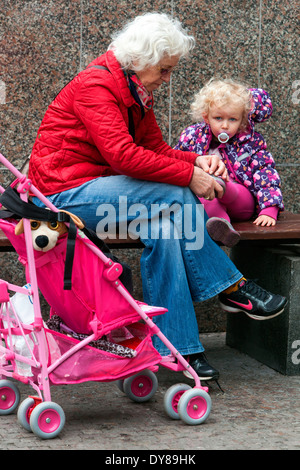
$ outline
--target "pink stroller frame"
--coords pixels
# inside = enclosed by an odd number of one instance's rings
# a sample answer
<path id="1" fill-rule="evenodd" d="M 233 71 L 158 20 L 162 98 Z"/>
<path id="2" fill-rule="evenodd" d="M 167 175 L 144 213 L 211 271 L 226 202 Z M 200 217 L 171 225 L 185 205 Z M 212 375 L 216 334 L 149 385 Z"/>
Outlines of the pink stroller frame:
<path id="1" fill-rule="evenodd" d="M 175 384 L 168 389 L 164 398 L 164 407 L 167 415 L 191 425 L 202 424 L 210 414 L 211 402 L 207 387 L 203 387 L 197 374 L 154 323 L 151 317 L 167 312 L 164 308 L 149 306 L 134 299 L 119 280 L 122 269 L 120 264 L 111 260 L 78 229 L 77 233 L 74 266 L 82 255 L 81 250 L 86 250 L 93 259 L 92 278 L 98 282 L 82 292 L 75 292 L 75 287 L 68 291 L 54 291 L 53 295 L 48 295 L 49 289 L 56 289 L 62 266 L 51 259 L 48 268 L 44 268 L 43 255 L 52 256 L 52 251 L 60 264 L 64 262 L 64 249 L 67 237 L 61 236 L 57 245 L 44 255 L 34 250 L 29 219 L 23 219 L 24 234 L 15 236 L 16 219 L 0 219 L 0 226 L 15 248 L 21 261 L 25 266 L 27 286 L 20 286 L 0 280 L 0 415 L 9 414 L 16 410 L 19 423 L 28 431 L 43 439 L 55 438 L 65 425 L 65 415 L 61 406 L 51 401 L 51 386 L 92 381 L 106 382 L 115 381 L 120 389 L 133 401 L 142 402 L 149 400 L 157 390 L 157 371 L 160 365 L 174 371 L 188 370 L 195 382 L 194 388 L 184 383 Z M 11 185 L 24 203 L 28 203 L 29 191 L 36 196 L 54 213 L 60 212 L 32 184 L 30 180 L 13 166 L 1 153 L 0 161 L 16 178 Z M 50 320 L 58 317 L 61 321 L 58 329 L 47 326 L 42 317 L 39 296 L 39 289 L 50 306 Z M 31 303 L 33 317 L 28 321 L 16 307 L 18 295 Z M 170 355 L 163 358 L 153 346 L 151 338 L 155 333 L 170 351 Z M 38 396 L 28 396 L 20 405 L 20 394 L 16 382 L 30 385 Z M 23 299 L 20 304 L 26 308 Z M 5 191 L 0 185 L 1 194 Z"/>

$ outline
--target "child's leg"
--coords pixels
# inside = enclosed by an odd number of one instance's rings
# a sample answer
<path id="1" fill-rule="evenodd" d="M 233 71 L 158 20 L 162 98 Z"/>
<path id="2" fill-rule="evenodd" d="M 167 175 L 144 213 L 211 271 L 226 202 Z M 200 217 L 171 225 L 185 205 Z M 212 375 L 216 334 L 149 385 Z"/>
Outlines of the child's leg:
<path id="1" fill-rule="evenodd" d="M 237 183 L 231 182 L 226 183 L 226 191 L 223 197 L 219 200 L 224 207 L 228 214 L 231 220 L 236 220 L 240 221 L 249 219 L 253 216 L 255 209 L 255 202 L 254 198 L 248 189 L 244 185 Z"/>
<path id="2" fill-rule="evenodd" d="M 199 198 L 200 201 L 204 207 L 205 210 L 209 218 L 213 217 L 217 217 L 225 219 L 229 221 L 230 221 L 230 219 L 225 206 L 221 201 L 223 200 L 221 199 L 216 198 L 211 201 L 207 200 L 203 198 Z"/>
<path id="3" fill-rule="evenodd" d="M 235 245 L 239 241 L 240 237 L 239 233 L 235 231 L 233 227 L 230 223 L 230 220 L 246 220 L 250 219 L 254 212 L 255 206 L 254 199 L 249 190 L 241 184 L 233 182 L 228 182 L 226 185 L 226 190 L 224 196 L 220 199 L 215 198 L 213 201 L 208 201 L 202 198 L 200 199 L 209 217 L 206 226 L 208 232 L 212 239 L 226 246 L 231 247 Z"/>
<path id="4" fill-rule="evenodd" d="M 207 231 L 212 239 L 218 243 L 227 246 L 231 247 L 235 245 L 239 240 L 240 236 L 239 235 L 230 224 L 230 219 L 225 206 L 220 200 L 222 199 L 216 198 L 211 201 L 209 201 L 203 198 L 199 198 L 200 202 L 202 203 L 207 214 L 209 218 L 206 224 Z"/>
<path id="5" fill-rule="evenodd" d="M 229 181 L 231 182 L 226 183 L 226 190 L 224 196 L 220 199 L 216 198 L 212 201 L 208 201 L 203 198 L 199 198 L 204 207 L 209 218 L 206 224 L 207 230 L 212 239 L 228 247 L 232 247 L 239 241 L 240 237 L 239 233 L 235 231 L 230 222 L 232 220 L 243 221 L 251 218 L 255 209 L 255 202 L 253 196 L 247 188 L 241 184 Z"/>
<path id="6" fill-rule="evenodd" d="M 253 197 L 249 190 L 242 184 L 230 181 L 226 185 L 226 191 L 223 197 L 219 199 L 215 197 L 212 201 L 208 201 L 203 198 L 199 198 L 209 218 L 213 217 L 217 217 L 225 219 L 229 221 L 232 220 L 247 220 L 251 218 L 254 213 L 255 207 L 255 202 Z"/>

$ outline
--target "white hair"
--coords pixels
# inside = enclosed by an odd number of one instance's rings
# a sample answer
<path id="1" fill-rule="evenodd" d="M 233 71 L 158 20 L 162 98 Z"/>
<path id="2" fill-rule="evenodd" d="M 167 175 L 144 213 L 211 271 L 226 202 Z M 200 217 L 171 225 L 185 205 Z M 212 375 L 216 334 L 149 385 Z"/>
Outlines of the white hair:
<path id="1" fill-rule="evenodd" d="M 194 46 L 195 40 L 183 28 L 179 20 L 175 19 L 168 15 L 163 13 L 147 13 L 137 17 L 125 25 L 123 29 L 112 36 L 112 41 L 109 47 L 114 53 L 118 61 L 124 69 L 131 69 L 135 71 L 142 70 L 150 66 L 157 65 L 165 56 L 169 57 L 176 56 L 180 58 L 186 56 Z"/>

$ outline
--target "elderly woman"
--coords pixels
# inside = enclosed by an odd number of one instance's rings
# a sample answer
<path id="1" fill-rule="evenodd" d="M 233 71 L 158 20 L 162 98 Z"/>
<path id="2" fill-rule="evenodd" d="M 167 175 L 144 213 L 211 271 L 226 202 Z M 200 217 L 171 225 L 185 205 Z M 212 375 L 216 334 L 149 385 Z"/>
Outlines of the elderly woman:
<path id="1" fill-rule="evenodd" d="M 136 18 L 115 35 L 106 53 L 99 57 L 67 84 L 50 105 L 40 126 L 31 156 L 29 177 L 56 207 L 71 211 L 84 219 L 89 228 L 101 231 L 103 219 L 109 226 L 108 212 L 113 216 L 120 232 L 126 227 L 133 237 L 139 235 L 145 246 L 141 259 L 141 269 L 144 299 L 147 304 L 166 307 L 169 311 L 155 320 L 162 331 L 181 354 L 187 358 L 202 380 L 217 379 L 220 373 L 206 361 L 199 334 L 192 301 L 203 301 L 219 294 L 222 307 L 229 311 L 241 311 L 255 318 L 270 318 L 282 312 L 286 301 L 283 297 L 266 292 L 251 281 L 246 281 L 227 256 L 210 238 L 205 229 L 206 216 L 196 195 L 210 199 L 223 196 L 222 186 L 209 173 L 228 179 L 224 165 L 216 156 L 199 157 L 195 154 L 173 149 L 164 142 L 153 111 L 153 91 L 169 81 L 172 71 L 194 46 L 194 40 L 182 27 L 180 23 L 164 14 L 149 13 Z M 163 356 L 170 353 L 158 338 L 154 336 L 154 344 Z M 166 237 L 166 219 L 170 229 Z"/>

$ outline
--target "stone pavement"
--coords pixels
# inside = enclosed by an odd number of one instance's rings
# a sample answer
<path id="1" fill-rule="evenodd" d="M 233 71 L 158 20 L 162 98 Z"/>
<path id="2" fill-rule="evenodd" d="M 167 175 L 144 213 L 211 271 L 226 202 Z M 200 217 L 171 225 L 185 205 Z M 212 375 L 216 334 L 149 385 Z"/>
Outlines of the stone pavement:
<path id="1" fill-rule="evenodd" d="M 189 426 L 180 421 L 174 421 L 164 414 L 163 398 L 166 391 L 173 383 L 185 382 L 194 385 L 180 373 L 175 373 L 163 368 L 157 372 L 159 387 L 156 394 L 149 402 L 141 404 L 132 402 L 127 396 L 121 393 L 115 383 L 88 383 L 75 386 L 52 387 L 52 400 L 61 405 L 66 415 L 65 427 L 56 439 L 41 440 L 21 427 L 17 421 L 16 413 L 0 417 L 0 450 L 102 450 L 101 456 L 111 455 L 111 451 L 120 452 L 145 450 L 156 456 L 155 451 L 171 452 L 176 451 L 183 455 L 187 453 L 201 455 L 201 450 L 300 450 L 300 376 L 284 376 L 241 353 L 225 345 L 225 333 L 201 335 L 209 361 L 221 371 L 220 383 L 225 393 L 221 392 L 215 383 L 209 388 L 212 401 L 212 411 L 206 422 L 198 426 Z M 18 383 L 22 400 L 33 392 L 29 387 Z"/>

